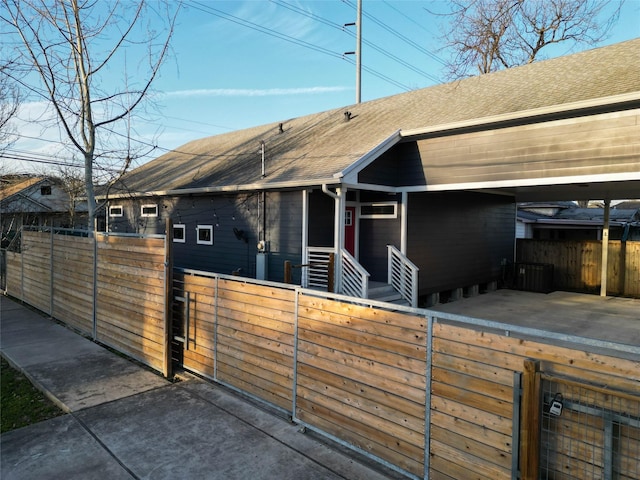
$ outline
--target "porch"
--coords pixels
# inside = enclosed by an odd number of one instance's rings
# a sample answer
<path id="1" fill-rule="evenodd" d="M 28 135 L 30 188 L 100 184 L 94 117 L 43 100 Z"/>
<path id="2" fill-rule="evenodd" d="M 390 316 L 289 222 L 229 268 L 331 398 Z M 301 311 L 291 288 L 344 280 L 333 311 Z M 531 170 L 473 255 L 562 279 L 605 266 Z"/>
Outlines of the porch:
<path id="1" fill-rule="evenodd" d="M 505 289 L 501 289 L 483 294 L 465 298 L 449 303 L 433 305 L 431 310 L 523 327 L 552 332 L 619 344 L 636 346 L 640 345 L 640 300 L 620 297 L 603 297 L 595 295 L 557 291 L 547 294 Z M 637 355 L 633 355 L 633 360 L 638 360 Z"/>

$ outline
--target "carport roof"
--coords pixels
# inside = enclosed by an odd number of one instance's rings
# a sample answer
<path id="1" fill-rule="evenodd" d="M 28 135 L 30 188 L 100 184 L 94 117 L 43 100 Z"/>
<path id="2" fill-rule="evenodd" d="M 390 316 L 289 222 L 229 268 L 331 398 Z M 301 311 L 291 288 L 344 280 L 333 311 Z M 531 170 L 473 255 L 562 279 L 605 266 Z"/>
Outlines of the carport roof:
<path id="1" fill-rule="evenodd" d="M 195 140 L 167 153 L 127 174 L 112 192 L 125 191 L 131 194 L 167 194 L 287 188 L 339 183 L 344 171 L 401 140 L 401 132 L 432 130 L 458 122 L 478 122 L 498 116 L 527 117 L 534 110 L 564 111 L 571 105 L 626 102 L 624 108 L 640 105 L 640 38 L 630 41 L 494 73 L 470 78 L 275 123 Z M 262 176 L 262 142 L 264 142 L 264 167 L 266 175 Z"/>

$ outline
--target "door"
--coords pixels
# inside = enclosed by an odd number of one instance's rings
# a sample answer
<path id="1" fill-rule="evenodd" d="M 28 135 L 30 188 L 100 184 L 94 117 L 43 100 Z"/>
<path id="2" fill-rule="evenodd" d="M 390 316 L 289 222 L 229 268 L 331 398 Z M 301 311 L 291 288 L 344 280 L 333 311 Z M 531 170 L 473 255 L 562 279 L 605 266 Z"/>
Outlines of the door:
<path id="1" fill-rule="evenodd" d="M 351 255 L 355 257 L 355 216 L 356 208 L 347 206 L 345 210 L 345 223 L 344 227 L 345 229 L 344 236 L 345 248 Z"/>

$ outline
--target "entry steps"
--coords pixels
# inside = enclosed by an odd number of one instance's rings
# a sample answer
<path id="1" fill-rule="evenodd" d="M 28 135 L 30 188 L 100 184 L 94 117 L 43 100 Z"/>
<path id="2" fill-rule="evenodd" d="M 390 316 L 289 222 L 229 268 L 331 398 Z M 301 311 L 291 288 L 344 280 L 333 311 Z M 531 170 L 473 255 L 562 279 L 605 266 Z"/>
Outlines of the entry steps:
<path id="1" fill-rule="evenodd" d="M 382 282 L 375 282 L 369 282 L 368 299 L 384 302 L 395 304 L 395 305 L 410 306 L 409 302 L 402 298 L 401 294 L 394 289 L 392 285 Z"/>

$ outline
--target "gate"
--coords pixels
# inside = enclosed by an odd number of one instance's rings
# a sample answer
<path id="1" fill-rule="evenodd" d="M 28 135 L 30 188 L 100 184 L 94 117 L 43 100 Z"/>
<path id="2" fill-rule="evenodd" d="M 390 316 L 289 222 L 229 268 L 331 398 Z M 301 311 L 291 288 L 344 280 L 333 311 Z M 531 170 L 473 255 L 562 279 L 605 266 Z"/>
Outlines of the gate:
<path id="1" fill-rule="evenodd" d="M 596 478 L 605 480 L 640 478 L 640 396 L 617 391 L 542 374 L 542 398 L 540 470 L 540 479 L 575 479 Z"/>

